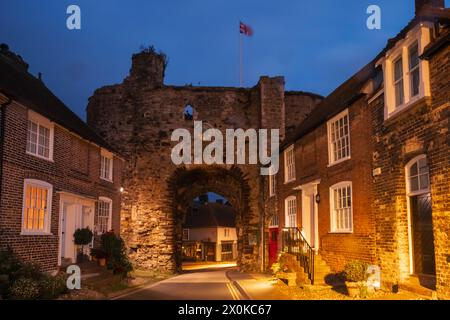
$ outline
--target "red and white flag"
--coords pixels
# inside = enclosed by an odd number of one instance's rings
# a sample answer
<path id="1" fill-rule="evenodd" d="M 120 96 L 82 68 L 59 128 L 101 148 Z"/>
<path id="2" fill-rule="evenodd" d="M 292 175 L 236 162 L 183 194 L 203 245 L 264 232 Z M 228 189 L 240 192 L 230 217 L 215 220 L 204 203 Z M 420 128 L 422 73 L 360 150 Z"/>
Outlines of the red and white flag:
<path id="1" fill-rule="evenodd" d="M 253 34 L 253 30 L 250 26 L 245 24 L 241 22 L 240 23 L 240 33 L 245 35 L 248 36 L 252 36 Z"/>

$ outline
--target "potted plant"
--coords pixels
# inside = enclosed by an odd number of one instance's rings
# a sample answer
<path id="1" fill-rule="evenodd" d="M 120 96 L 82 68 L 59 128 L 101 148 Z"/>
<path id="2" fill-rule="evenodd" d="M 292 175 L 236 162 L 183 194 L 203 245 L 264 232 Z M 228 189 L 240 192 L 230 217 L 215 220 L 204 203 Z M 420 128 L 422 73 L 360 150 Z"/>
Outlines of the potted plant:
<path id="1" fill-rule="evenodd" d="M 366 283 L 368 274 L 367 273 L 368 264 L 364 262 L 358 261 L 351 261 L 346 264 L 344 268 L 343 275 L 348 293 L 350 297 L 357 297 L 361 296 L 365 292 L 367 292 L 367 287 Z"/>
<path id="2" fill-rule="evenodd" d="M 107 253 L 104 250 L 100 249 L 93 249 L 93 253 L 91 249 L 91 255 L 95 254 L 94 255 L 99 265 L 100 266 L 105 267 L 106 265 L 106 261 L 108 257 Z"/>
<path id="3" fill-rule="evenodd" d="M 77 229 L 74 233 L 74 242 L 77 246 L 81 246 L 81 250 L 78 251 L 77 258 L 77 262 L 80 263 L 83 261 L 84 253 L 84 246 L 89 244 L 92 241 L 93 235 L 92 231 L 87 227 L 85 228 L 81 228 Z"/>

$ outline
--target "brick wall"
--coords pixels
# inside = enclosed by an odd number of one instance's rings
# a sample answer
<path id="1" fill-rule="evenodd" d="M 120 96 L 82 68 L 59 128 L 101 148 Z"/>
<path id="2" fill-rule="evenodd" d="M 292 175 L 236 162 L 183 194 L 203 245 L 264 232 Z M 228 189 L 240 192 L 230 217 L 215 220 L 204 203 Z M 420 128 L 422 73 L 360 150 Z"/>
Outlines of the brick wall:
<path id="1" fill-rule="evenodd" d="M 10 246 L 23 260 L 37 262 L 46 270 L 54 270 L 58 264 L 60 205 L 59 206 L 60 196 L 58 192 L 63 191 L 95 198 L 103 196 L 113 199 L 113 228 L 119 233 L 120 195 L 122 160 L 114 158 L 114 184 L 100 180 L 100 148 L 87 142 L 63 128 L 55 124 L 54 129 L 54 144 L 53 161 L 48 161 L 26 154 L 27 119 L 28 111 L 26 107 L 16 103 L 11 103 L 3 112 L 6 118 L 3 165 L 0 224 L 0 243 L 1 247 Z M 52 198 L 50 235 L 28 236 L 21 235 L 23 194 L 24 179 L 36 179 L 44 181 L 53 185 L 53 193 Z"/>
<path id="2" fill-rule="evenodd" d="M 269 199 L 267 206 L 273 209 L 273 203 L 277 202 L 281 228 L 285 225 L 285 198 L 294 195 L 297 199 L 297 214 L 298 226 L 302 228 L 302 199 L 301 192 L 293 188 L 321 179 L 317 189 L 321 199 L 318 208 L 319 253 L 334 271 L 341 271 L 346 262 L 353 260 L 361 260 L 374 263 L 375 259 L 375 233 L 373 216 L 370 209 L 371 197 L 371 179 L 372 175 L 370 137 L 371 114 L 363 97 L 349 106 L 351 152 L 351 159 L 329 167 L 328 162 L 328 148 L 327 123 L 325 122 L 315 129 L 295 142 L 296 181 L 284 184 L 284 159 L 281 155 L 280 164 L 280 170 L 277 176 L 277 193 L 276 197 Z M 329 188 L 335 184 L 343 181 L 351 181 L 353 197 L 353 232 L 346 234 L 336 234 L 330 233 L 330 202 Z"/>

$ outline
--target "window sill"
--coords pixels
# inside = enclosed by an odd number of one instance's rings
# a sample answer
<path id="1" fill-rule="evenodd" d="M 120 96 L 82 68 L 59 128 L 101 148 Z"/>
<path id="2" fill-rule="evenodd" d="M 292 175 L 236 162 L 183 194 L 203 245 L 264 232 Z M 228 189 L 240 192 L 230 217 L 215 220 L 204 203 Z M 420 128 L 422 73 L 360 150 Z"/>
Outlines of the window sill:
<path id="1" fill-rule="evenodd" d="M 113 183 L 113 180 L 108 179 L 101 177 L 100 176 L 100 180 L 111 183 Z"/>
<path id="2" fill-rule="evenodd" d="M 53 233 L 49 232 L 37 232 L 39 231 L 33 232 L 27 232 L 23 231 L 19 234 L 22 236 L 53 236 Z"/>
<path id="3" fill-rule="evenodd" d="M 26 154 L 34 157 L 39 159 L 46 160 L 46 161 L 54 163 L 54 161 L 52 157 L 48 158 L 32 153 L 27 151 Z"/>
<path id="4" fill-rule="evenodd" d="M 338 235 L 340 234 L 345 235 L 349 235 L 353 234 L 353 231 L 329 231 L 328 234 L 333 234 Z"/>
<path id="5" fill-rule="evenodd" d="M 349 157 L 343 158 L 334 162 L 328 164 L 327 167 L 329 168 L 344 162 L 351 159 L 351 156 L 347 156 Z"/>
<path id="6" fill-rule="evenodd" d="M 296 179 L 292 179 L 284 182 L 285 185 L 291 183 L 292 183 L 296 181 Z"/>
<path id="7" fill-rule="evenodd" d="M 428 100 L 432 97 L 422 96 L 416 96 L 412 98 L 411 99 L 411 100 L 404 104 L 397 107 L 395 107 L 395 110 L 385 116 L 385 121 L 388 121 L 392 119 L 397 117 L 400 114 L 415 107 L 416 106 L 426 104 L 428 103 Z"/>

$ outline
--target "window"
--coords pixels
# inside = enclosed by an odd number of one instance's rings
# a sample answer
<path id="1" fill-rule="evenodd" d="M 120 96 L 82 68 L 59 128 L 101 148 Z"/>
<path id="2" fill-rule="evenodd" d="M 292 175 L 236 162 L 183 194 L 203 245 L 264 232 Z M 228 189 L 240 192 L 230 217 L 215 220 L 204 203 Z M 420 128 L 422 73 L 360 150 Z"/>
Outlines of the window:
<path id="1" fill-rule="evenodd" d="M 419 65 L 418 44 L 416 43 L 410 47 L 409 50 L 409 65 L 410 85 L 410 89 L 411 97 L 417 96 L 419 94 L 420 78 Z"/>
<path id="2" fill-rule="evenodd" d="M 269 228 L 274 228 L 279 226 L 279 216 L 277 214 L 273 214 L 271 218 L 269 224 Z"/>
<path id="3" fill-rule="evenodd" d="M 271 197 L 275 196 L 276 188 L 276 175 L 271 175 L 273 174 L 269 175 L 269 196 Z"/>
<path id="4" fill-rule="evenodd" d="M 294 147 L 293 145 L 284 151 L 285 175 L 285 183 L 287 183 L 295 180 L 295 160 Z"/>
<path id="5" fill-rule="evenodd" d="M 112 205 L 112 200 L 107 198 L 101 197 L 100 198 L 97 205 L 96 225 L 95 226 L 97 233 L 98 234 L 102 234 L 111 230 Z"/>
<path id="6" fill-rule="evenodd" d="M 101 179 L 105 180 L 110 181 L 112 182 L 113 178 L 113 155 L 105 150 L 102 149 L 101 154 L 101 176 L 100 174 Z"/>
<path id="7" fill-rule="evenodd" d="M 192 106 L 191 105 L 187 105 L 184 109 L 184 120 L 189 121 L 193 120 L 194 110 Z"/>
<path id="8" fill-rule="evenodd" d="M 23 208 L 22 229 L 22 234 L 50 234 L 50 220 L 52 196 L 52 185 L 42 181 L 29 179 L 26 179 L 24 183 Z"/>
<path id="9" fill-rule="evenodd" d="M 297 226 L 297 201 L 295 196 L 291 196 L 285 199 L 285 217 L 286 215 L 285 227 L 290 228 L 296 228 Z"/>
<path id="10" fill-rule="evenodd" d="M 183 229 L 182 234 L 182 240 L 185 241 L 189 241 L 189 229 L 185 228 L 187 229 Z"/>
<path id="11" fill-rule="evenodd" d="M 342 182 L 331 187 L 330 190 L 331 228 L 331 232 L 352 232 L 353 225 L 352 218 L 352 182 Z"/>
<path id="12" fill-rule="evenodd" d="M 27 130 L 27 134 L 26 153 L 48 160 L 52 160 L 53 144 L 53 124 L 47 119 L 30 110 L 28 113 Z"/>
<path id="13" fill-rule="evenodd" d="M 407 172 L 407 184 L 409 194 L 425 193 L 429 191 L 429 170 L 426 156 L 422 155 L 414 159 L 408 164 L 406 168 Z"/>
<path id="14" fill-rule="evenodd" d="M 429 73 L 429 61 L 419 58 L 423 52 L 425 47 L 430 43 L 433 26 L 433 24 L 424 22 L 417 25 L 413 28 L 403 37 L 396 42 L 376 64 L 377 66 L 381 65 L 383 69 L 384 89 L 384 119 L 386 120 L 421 101 L 425 102 L 422 98 L 431 96 L 430 80 Z"/>
<path id="15" fill-rule="evenodd" d="M 403 61 L 401 57 L 395 61 L 394 64 L 394 76 L 395 98 L 395 103 L 396 107 L 397 107 L 401 106 L 404 102 L 404 97 L 403 76 Z"/>
<path id="16" fill-rule="evenodd" d="M 328 126 L 329 156 L 329 161 L 330 165 L 339 162 L 343 161 L 350 158 L 350 132 L 348 110 L 344 111 L 332 119 L 328 122 Z"/>

